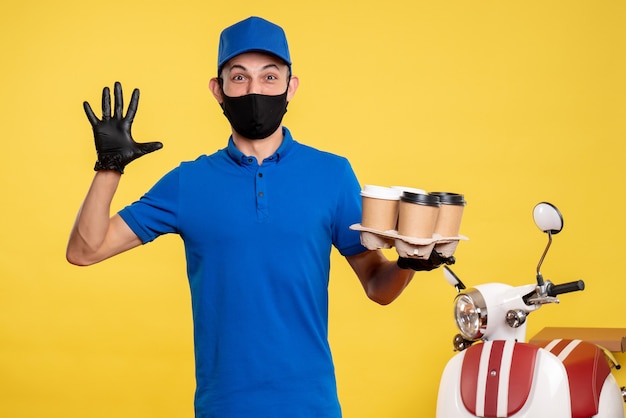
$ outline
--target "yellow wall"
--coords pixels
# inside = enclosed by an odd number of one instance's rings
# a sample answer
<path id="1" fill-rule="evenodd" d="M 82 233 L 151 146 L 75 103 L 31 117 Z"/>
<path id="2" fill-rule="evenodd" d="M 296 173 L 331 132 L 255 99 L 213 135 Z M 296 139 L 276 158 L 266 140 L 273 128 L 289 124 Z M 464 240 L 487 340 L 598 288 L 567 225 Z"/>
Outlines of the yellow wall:
<path id="1" fill-rule="evenodd" d="M 164 149 L 129 166 L 114 204 L 116 209 L 138 197 L 174 164 L 224 147 L 229 126 L 206 86 L 215 69 L 217 39 L 221 28 L 250 15 L 261 15 L 283 25 L 290 39 L 295 73 L 301 77 L 300 89 L 284 120 L 299 141 L 349 157 L 362 183 L 409 186 L 465 193 L 468 204 L 461 231 L 471 239 L 459 245 L 456 271 L 469 285 L 499 279 L 515 284 L 529 283 L 546 238 L 533 225 L 530 212 L 537 201 L 548 200 L 558 205 L 565 217 L 565 231 L 557 236 L 543 273 L 557 282 L 584 278 L 587 291 L 562 297 L 560 305 L 547 306 L 530 318 L 529 335 L 546 326 L 592 326 L 625 327 L 622 297 L 626 287 L 621 261 L 626 230 L 622 165 L 626 149 L 626 3 L 619 1 L 423 1 L 338 1 L 209 2 L 205 0 L 84 2 L 31 0 L 4 5 L 0 14 L 0 109 L 2 214 L 0 225 L 0 416 L 13 418 L 38 417 L 191 417 L 194 384 L 190 306 L 181 240 L 168 237 L 88 269 L 71 266 L 63 260 L 67 235 L 93 174 L 94 153 L 90 128 L 81 108 L 84 99 L 99 107 L 101 88 L 120 79 L 129 95 L 131 87 L 141 87 L 142 96 L 133 132 L 137 141 L 163 140 Z M 450 341 L 455 331 L 449 310 L 454 293 L 438 272 L 420 273 L 399 300 L 385 308 L 369 302 L 343 259 L 333 255 L 330 330 L 345 417 L 433 417 L 439 374 L 452 354 Z"/>

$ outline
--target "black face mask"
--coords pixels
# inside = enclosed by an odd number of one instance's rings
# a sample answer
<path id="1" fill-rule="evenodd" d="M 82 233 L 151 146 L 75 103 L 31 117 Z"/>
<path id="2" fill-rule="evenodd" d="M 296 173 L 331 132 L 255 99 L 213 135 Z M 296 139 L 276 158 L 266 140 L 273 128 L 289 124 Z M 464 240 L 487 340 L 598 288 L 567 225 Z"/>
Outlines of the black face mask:
<path id="1" fill-rule="evenodd" d="M 267 138 L 277 130 L 281 124 L 283 116 L 287 111 L 287 90 L 284 94 L 273 96 L 258 94 L 250 94 L 238 97 L 229 97 L 222 92 L 223 102 L 221 105 L 225 115 L 236 132 L 248 139 L 256 140 Z"/>

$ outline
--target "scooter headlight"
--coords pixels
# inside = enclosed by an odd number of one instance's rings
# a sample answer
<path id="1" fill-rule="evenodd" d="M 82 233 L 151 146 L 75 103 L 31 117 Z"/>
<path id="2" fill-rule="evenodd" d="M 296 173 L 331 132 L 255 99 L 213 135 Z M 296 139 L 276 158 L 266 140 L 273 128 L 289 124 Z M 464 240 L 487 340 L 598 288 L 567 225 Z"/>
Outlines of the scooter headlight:
<path id="1" fill-rule="evenodd" d="M 457 295 L 454 302 L 454 313 L 457 326 L 464 338 L 471 340 L 477 340 L 482 337 L 487 326 L 487 309 L 484 299 L 479 291 L 475 289 L 470 289 Z"/>

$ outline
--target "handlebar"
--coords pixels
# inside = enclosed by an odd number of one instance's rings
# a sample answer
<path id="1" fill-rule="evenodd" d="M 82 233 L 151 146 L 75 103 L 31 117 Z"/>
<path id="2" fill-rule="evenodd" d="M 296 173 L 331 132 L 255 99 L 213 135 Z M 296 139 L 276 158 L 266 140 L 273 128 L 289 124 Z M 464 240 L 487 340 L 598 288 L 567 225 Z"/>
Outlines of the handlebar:
<path id="1" fill-rule="evenodd" d="M 548 283 L 547 288 L 547 292 L 548 296 L 554 297 L 560 294 L 584 290 L 585 286 L 584 281 L 578 279 L 578 281 L 555 285 L 551 283 Z"/>

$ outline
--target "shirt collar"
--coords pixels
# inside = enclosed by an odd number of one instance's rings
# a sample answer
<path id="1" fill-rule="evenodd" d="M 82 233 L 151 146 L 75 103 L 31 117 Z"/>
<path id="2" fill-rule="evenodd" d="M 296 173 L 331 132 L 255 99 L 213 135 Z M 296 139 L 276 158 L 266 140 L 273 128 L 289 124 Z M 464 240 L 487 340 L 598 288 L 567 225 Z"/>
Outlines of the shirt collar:
<path id="1" fill-rule="evenodd" d="M 282 127 L 283 133 L 283 141 L 275 153 L 265 159 L 262 163 L 271 162 L 278 162 L 288 154 L 295 142 L 289 130 L 284 126 Z M 250 164 L 257 161 L 255 158 L 244 155 L 236 146 L 231 135 L 228 142 L 227 152 L 231 159 L 237 163 L 244 164 Z"/>

